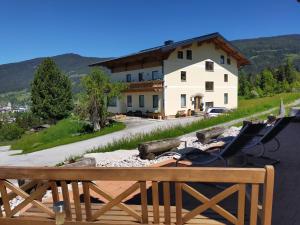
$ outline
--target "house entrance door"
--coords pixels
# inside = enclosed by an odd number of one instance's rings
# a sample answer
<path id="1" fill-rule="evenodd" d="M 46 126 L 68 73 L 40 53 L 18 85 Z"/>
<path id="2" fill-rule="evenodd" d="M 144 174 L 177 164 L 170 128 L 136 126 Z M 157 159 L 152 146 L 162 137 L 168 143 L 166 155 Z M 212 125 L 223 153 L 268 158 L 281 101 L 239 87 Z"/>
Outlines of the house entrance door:
<path id="1" fill-rule="evenodd" d="M 202 100 L 201 102 L 202 98 L 201 96 L 196 96 L 194 97 L 195 105 L 194 103 L 195 110 L 194 108 L 195 112 L 199 112 L 204 110 L 203 109 Z"/>

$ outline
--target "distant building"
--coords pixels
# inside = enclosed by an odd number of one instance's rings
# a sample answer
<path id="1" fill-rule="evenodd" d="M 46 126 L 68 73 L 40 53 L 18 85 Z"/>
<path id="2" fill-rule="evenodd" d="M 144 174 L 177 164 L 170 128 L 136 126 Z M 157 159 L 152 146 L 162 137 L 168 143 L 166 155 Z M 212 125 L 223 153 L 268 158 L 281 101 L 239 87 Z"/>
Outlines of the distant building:
<path id="1" fill-rule="evenodd" d="M 222 36 L 218 33 L 215 33 L 198 37 L 177 42 L 167 41 L 161 46 L 148 49 L 129 55 L 97 63 L 89 66 L 102 66 L 110 70 L 111 81 L 128 82 L 128 88 L 120 99 L 113 99 L 109 104 L 109 111 L 116 113 L 125 113 L 131 111 L 140 111 L 144 113 L 151 112 L 159 113 L 165 117 L 173 116 L 180 112 L 189 110 L 199 112 L 213 106 L 224 107 L 232 109 L 237 107 L 238 95 L 238 69 L 242 66 L 249 64 L 248 59 L 236 48 Z"/>

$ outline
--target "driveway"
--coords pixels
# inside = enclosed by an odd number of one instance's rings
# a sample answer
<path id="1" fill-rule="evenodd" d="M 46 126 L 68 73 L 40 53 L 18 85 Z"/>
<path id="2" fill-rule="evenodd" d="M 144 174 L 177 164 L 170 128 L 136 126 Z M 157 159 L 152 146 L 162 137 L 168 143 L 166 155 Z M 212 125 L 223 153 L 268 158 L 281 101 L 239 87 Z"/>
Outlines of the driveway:
<path id="1" fill-rule="evenodd" d="M 53 166 L 63 161 L 68 157 L 76 155 L 80 155 L 84 153 L 89 150 L 100 147 L 104 146 L 116 140 L 120 140 L 124 138 L 132 137 L 134 135 L 144 133 L 148 133 L 157 129 L 162 128 L 166 129 L 166 128 L 178 125 L 185 125 L 202 118 L 198 117 L 178 118 L 174 119 L 162 120 L 146 119 L 133 117 L 129 117 L 124 121 L 127 127 L 124 130 L 101 136 L 86 140 L 65 145 L 63 145 L 40 151 L 27 154 L 15 155 L 15 154 L 23 152 L 19 150 L 11 150 L 7 147 L 0 147 L 0 166 Z"/>

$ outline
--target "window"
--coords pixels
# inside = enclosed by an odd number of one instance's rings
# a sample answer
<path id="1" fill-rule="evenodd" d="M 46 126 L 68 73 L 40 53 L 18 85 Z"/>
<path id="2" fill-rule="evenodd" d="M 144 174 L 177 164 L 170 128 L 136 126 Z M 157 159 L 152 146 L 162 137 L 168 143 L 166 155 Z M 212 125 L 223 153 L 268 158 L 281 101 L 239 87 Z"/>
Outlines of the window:
<path id="1" fill-rule="evenodd" d="M 224 82 L 228 82 L 228 74 L 224 74 Z"/>
<path id="2" fill-rule="evenodd" d="M 158 80 L 159 79 L 159 75 L 158 71 L 152 71 L 152 80 Z"/>
<path id="3" fill-rule="evenodd" d="M 186 106 L 186 94 L 181 94 L 181 108 L 185 108 Z"/>
<path id="4" fill-rule="evenodd" d="M 126 76 L 126 80 L 127 82 L 131 82 L 131 74 L 127 74 Z"/>
<path id="5" fill-rule="evenodd" d="M 139 107 L 143 108 L 144 106 L 144 95 L 139 95 Z"/>
<path id="6" fill-rule="evenodd" d="M 108 106 L 111 107 L 116 107 L 117 105 L 117 97 L 113 97 L 109 99 L 108 102 Z"/>
<path id="7" fill-rule="evenodd" d="M 224 93 L 224 104 L 228 104 L 228 93 Z"/>
<path id="8" fill-rule="evenodd" d="M 132 107 L 132 97 L 133 96 L 129 95 L 127 97 L 127 107 Z"/>
<path id="9" fill-rule="evenodd" d="M 177 54 L 177 58 L 179 59 L 183 59 L 183 51 L 178 51 Z"/>
<path id="10" fill-rule="evenodd" d="M 214 71 L 214 62 L 208 61 L 205 62 L 205 67 L 206 71 Z"/>
<path id="11" fill-rule="evenodd" d="M 181 81 L 184 82 L 186 81 L 186 71 L 181 71 Z"/>
<path id="12" fill-rule="evenodd" d="M 143 73 L 139 73 L 138 75 L 139 81 L 143 81 L 144 80 L 143 77 Z"/>
<path id="13" fill-rule="evenodd" d="M 192 50 L 186 50 L 186 59 L 191 60 L 192 60 Z"/>
<path id="14" fill-rule="evenodd" d="M 225 64 L 225 59 L 224 55 L 221 55 L 220 58 L 220 64 Z"/>
<path id="15" fill-rule="evenodd" d="M 214 102 L 206 102 L 205 105 L 206 109 L 209 108 L 214 107 Z"/>
<path id="16" fill-rule="evenodd" d="M 228 56 L 227 60 L 227 64 L 230 65 L 231 64 L 231 60 Z"/>
<path id="17" fill-rule="evenodd" d="M 152 96 L 153 100 L 153 108 L 158 108 L 159 96 L 158 95 L 154 95 Z"/>
<path id="18" fill-rule="evenodd" d="M 205 82 L 205 87 L 206 91 L 214 91 L 214 82 Z"/>

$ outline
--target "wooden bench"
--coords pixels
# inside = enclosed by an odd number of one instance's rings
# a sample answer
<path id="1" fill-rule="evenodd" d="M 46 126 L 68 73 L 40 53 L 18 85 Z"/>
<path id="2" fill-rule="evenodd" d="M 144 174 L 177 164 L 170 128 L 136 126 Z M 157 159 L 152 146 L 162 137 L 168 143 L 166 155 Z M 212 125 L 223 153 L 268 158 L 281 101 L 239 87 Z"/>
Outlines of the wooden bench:
<path id="1" fill-rule="evenodd" d="M 55 214 L 52 208 L 53 202 L 64 200 L 66 217 L 65 225 L 116 224 L 214 224 L 234 224 L 241 225 L 245 224 L 256 225 L 259 219 L 261 225 L 271 225 L 273 189 L 274 179 L 274 170 L 271 165 L 264 168 L 200 168 L 190 167 L 174 168 L 170 167 L 158 168 L 33 168 L 11 167 L 0 167 L 0 188 L 3 208 L 0 212 L 0 225 L 7 225 L 55 225 Z M 114 196 L 101 186 L 96 184 L 109 181 L 134 182 L 118 195 Z M 220 184 L 224 183 L 223 188 L 219 188 L 219 193 L 207 197 L 194 187 L 201 183 Z M 221 201 L 233 195 L 238 197 L 231 203 L 237 205 L 237 212 L 231 212 L 221 205 Z M 189 210 L 183 205 L 185 193 L 199 202 L 199 206 Z M 18 196 L 26 199 L 13 209 L 8 202 Z M 24 179 L 31 181 L 19 187 L 10 182 L 14 179 Z M 137 197 L 140 199 L 138 203 L 130 204 L 122 200 Z M 213 211 L 208 216 L 204 213 L 209 209 Z M 105 199 L 101 204 L 94 198 Z M 249 208 L 248 218 L 244 217 Z M 247 202 L 249 198 L 249 207 L 245 207 Z"/>

